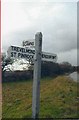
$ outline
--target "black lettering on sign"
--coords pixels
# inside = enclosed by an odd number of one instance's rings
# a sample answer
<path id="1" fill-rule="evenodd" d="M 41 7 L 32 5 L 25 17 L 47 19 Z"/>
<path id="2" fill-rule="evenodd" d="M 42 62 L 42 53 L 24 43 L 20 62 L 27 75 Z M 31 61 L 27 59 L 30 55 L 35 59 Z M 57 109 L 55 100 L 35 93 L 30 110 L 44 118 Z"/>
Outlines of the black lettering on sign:
<path id="1" fill-rule="evenodd" d="M 31 49 L 18 47 L 14 46 L 11 46 L 11 51 L 16 52 L 24 53 L 35 54 L 35 50 Z"/>
<path id="2" fill-rule="evenodd" d="M 42 54 L 42 58 L 44 58 L 44 54 Z"/>
<path id="3" fill-rule="evenodd" d="M 14 46 L 11 46 L 11 50 L 13 51 L 14 50 Z"/>
<path id="4" fill-rule="evenodd" d="M 18 53 L 18 57 L 21 58 L 32 59 L 33 59 L 33 57 L 34 55 L 25 54 L 21 53 Z"/>
<path id="5" fill-rule="evenodd" d="M 28 41 L 26 45 L 34 45 L 34 42 L 30 42 Z"/>
<path id="6" fill-rule="evenodd" d="M 25 53 L 25 49 L 23 47 L 22 49 L 21 47 L 22 53 Z"/>
<path id="7" fill-rule="evenodd" d="M 27 49 L 26 48 L 26 53 L 33 54 L 35 54 L 35 50 Z"/>
<path id="8" fill-rule="evenodd" d="M 11 50 L 14 51 L 16 51 L 16 47 L 15 46 L 11 46 Z"/>
<path id="9" fill-rule="evenodd" d="M 18 53 L 18 57 L 21 57 L 21 53 Z"/>
<path id="10" fill-rule="evenodd" d="M 30 46 L 34 45 L 34 42 L 27 41 L 23 41 L 23 46 L 29 46 L 32 45 Z"/>
<path id="11" fill-rule="evenodd" d="M 51 59 L 55 59 L 57 57 L 55 56 L 49 55 L 43 54 L 42 53 L 42 58 Z"/>
<path id="12" fill-rule="evenodd" d="M 11 57 L 16 57 L 16 52 L 11 52 Z"/>
<path id="13" fill-rule="evenodd" d="M 55 57 L 57 56 L 53 56 L 53 59 L 57 58 Z"/>
<path id="14" fill-rule="evenodd" d="M 14 57 L 16 57 L 16 52 L 14 52 Z"/>
<path id="15" fill-rule="evenodd" d="M 13 52 L 11 52 L 11 57 L 13 57 Z"/>
<path id="16" fill-rule="evenodd" d="M 14 51 L 18 52 L 17 51 L 17 47 L 14 47 Z"/>
<path id="17" fill-rule="evenodd" d="M 22 48 L 18 47 L 17 48 L 17 52 L 22 52 Z"/>
<path id="18" fill-rule="evenodd" d="M 45 58 L 50 59 L 52 57 L 49 55 L 42 54 L 42 57 Z"/>

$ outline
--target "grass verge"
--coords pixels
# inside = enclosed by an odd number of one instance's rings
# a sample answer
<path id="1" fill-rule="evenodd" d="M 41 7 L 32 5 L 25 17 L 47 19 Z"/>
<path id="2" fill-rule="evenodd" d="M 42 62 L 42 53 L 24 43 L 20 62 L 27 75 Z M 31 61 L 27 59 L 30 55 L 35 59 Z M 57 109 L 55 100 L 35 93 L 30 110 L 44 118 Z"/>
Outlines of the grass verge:
<path id="1" fill-rule="evenodd" d="M 77 88 L 78 84 L 69 78 L 65 76 L 58 76 L 60 77 L 52 78 L 44 78 L 44 81 L 42 78 L 40 85 L 40 110 L 39 117 L 42 118 L 79 118 L 78 109 L 79 101 L 79 97 L 77 96 L 78 90 Z M 3 88 L 2 92 L 3 96 L 2 115 L 3 118 L 31 118 L 32 112 L 32 81 L 30 80 L 31 81 L 27 80 L 29 81 L 17 82 L 11 82 L 3 83 Z"/>

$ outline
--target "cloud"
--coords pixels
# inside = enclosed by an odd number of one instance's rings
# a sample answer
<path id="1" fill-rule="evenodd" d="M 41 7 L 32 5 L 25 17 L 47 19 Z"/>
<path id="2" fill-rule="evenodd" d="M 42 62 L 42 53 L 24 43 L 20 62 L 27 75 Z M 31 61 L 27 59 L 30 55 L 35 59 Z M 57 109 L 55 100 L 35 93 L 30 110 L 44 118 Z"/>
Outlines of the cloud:
<path id="1" fill-rule="evenodd" d="M 51 3 L 46 0 L 43 2 L 38 3 L 36 2 L 31 2 L 33 3 L 27 2 L 3 2 L 2 5 L 2 49 L 6 51 L 10 45 L 21 45 L 23 40 L 32 39 L 32 38 L 34 39 L 36 32 L 41 31 L 43 34 L 43 51 L 59 54 L 59 58 L 62 62 L 63 59 L 64 61 L 65 55 L 68 57 L 68 61 L 70 59 L 67 55 L 68 54 L 72 53 L 72 57 L 75 53 L 74 51 L 77 47 L 77 8 L 76 3 Z M 76 59 L 75 57 L 75 62 L 71 61 L 72 63 L 76 63 Z M 60 53 L 65 53 L 61 55 L 60 54 Z"/>
<path id="2" fill-rule="evenodd" d="M 74 49 L 69 51 L 58 53 L 58 62 L 62 63 L 63 61 L 67 61 L 73 65 L 79 65 L 78 61 L 77 60 L 77 54 L 78 50 L 76 49 Z M 75 58 L 75 62 L 74 60 Z"/>
<path id="3" fill-rule="evenodd" d="M 31 2 L 29 3 L 34 2 L 38 2 L 36 3 L 45 2 L 78 2 L 78 0 L 39 0 L 41 1 L 33 0 L 3 0 L 4 3 L 5 1 L 8 2 Z"/>
<path id="4" fill-rule="evenodd" d="M 29 21 L 28 16 L 24 13 L 22 9 L 20 9 L 20 4 L 16 3 L 17 4 L 13 3 L 3 3 L 2 6 L 2 29 L 3 35 L 7 34 L 11 32 L 13 32 L 20 29 L 29 28 L 27 27 L 32 26 L 31 21 Z"/>

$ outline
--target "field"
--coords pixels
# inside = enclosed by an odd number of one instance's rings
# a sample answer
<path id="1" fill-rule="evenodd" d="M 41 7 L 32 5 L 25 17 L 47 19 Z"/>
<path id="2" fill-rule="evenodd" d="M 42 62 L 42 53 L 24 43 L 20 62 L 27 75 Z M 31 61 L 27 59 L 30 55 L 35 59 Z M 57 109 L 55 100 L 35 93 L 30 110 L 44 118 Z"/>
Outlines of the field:
<path id="1" fill-rule="evenodd" d="M 55 78 L 46 78 L 41 80 L 40 89 L 40 110 L 39 117 L 42 118 L 79 118 L 78 110 L 79 98 L 77 95 L 78 91 L 77 89 L 78 83 L 75 82 L 68 77 L 64 76 L 59 76 Z M 3 99 L 2 116 L 4 118 L 31 118 L 32 114 L 32 80 L 28 80 L 28 81 L 17 82 L 13 82 L 3 83 Z"/>

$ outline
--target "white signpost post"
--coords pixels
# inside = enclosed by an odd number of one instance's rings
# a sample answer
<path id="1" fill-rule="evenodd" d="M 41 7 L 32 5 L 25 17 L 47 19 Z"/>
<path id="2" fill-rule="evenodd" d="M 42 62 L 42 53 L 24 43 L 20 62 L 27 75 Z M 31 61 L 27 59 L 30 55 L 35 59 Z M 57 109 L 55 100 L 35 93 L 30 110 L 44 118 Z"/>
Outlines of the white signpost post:
<path id="1" fill-rule="evenodd" d="M 33 89 L 32 104 L 32 118 L 38 118 L 39 114 L 39 105 L 40 101 L 39 103 L 40 99 L 40 86 L 41 70 L 41 60 L 46 61 L 56 62 L 57 60 L 57 56 L 58 55 L 45 52 L 42 52 L 42 34 L 43 33 L 39 32 L 35 35 L 35 43 L 33 42 L 23 41 L 26 42 L 22 44 L 24 44 L 24 47 L 10 46 L 7 52 L 8 53 L 8 57 L 13 58 L 24 58 L 28 60 L 30 60 L 34 62 L 34 70 L 33 85 Z M 31 47 L 33 43 L 33 45 L 35 44 L 35 48 L 29 47 L 27 46 L 31 45 Z"/>
<path id="2" fill-rule="evenodd" d="M 38 118 L 39 114 L 39 108 L 40 94 L 40 85 L 41 71 L 41 59 L 42 45 L 42 33 L 40 32 L 36 34 L 35 37 L 35 48 L 34 63 L 34 71 L 33 86 L 33 90 L 32 105 L 32 118 L 35 118 L 33 119 Z"/>

